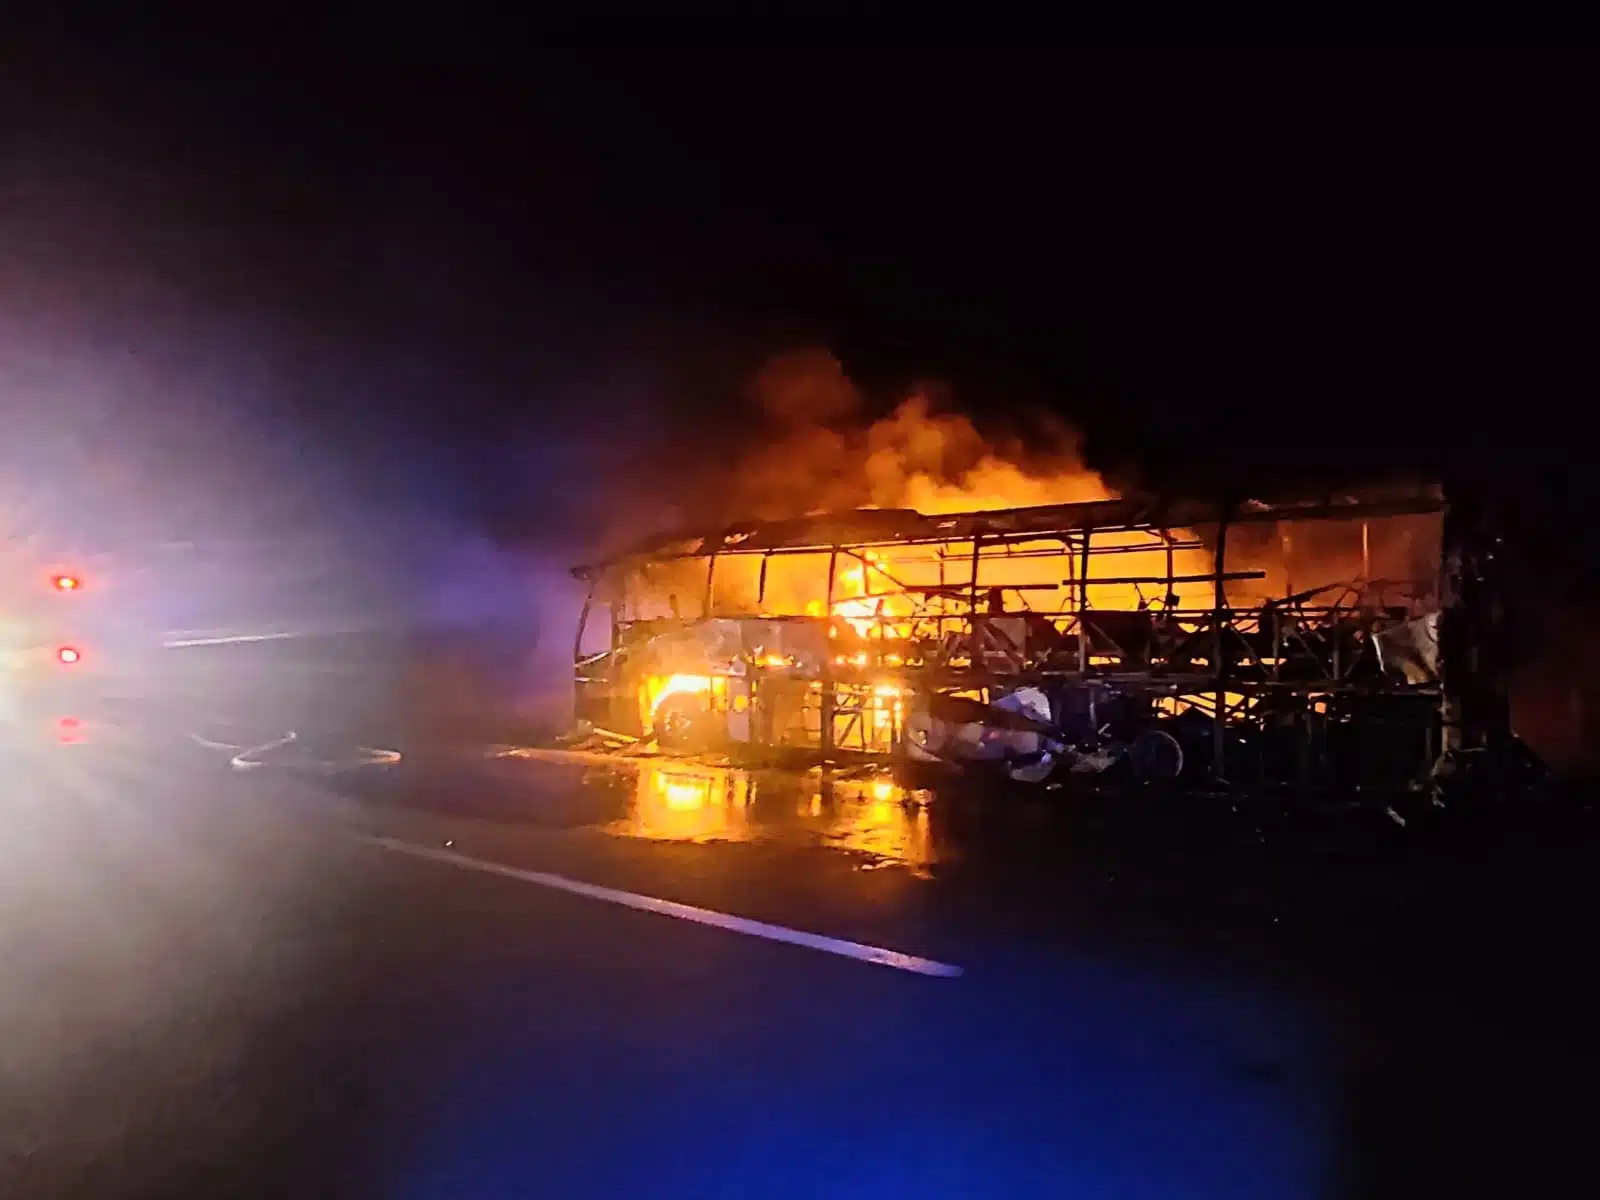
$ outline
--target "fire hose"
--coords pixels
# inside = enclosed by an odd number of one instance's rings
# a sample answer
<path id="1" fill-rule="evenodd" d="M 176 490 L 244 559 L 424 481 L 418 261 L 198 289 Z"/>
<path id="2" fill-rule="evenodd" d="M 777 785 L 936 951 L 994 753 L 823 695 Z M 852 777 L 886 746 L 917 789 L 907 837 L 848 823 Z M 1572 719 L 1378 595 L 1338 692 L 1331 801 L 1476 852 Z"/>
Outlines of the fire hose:
<path id="1" fill-rule="evenodd" d="M 251 771 L 274 767 L 323 774 L 334 774 L 365 767 L 394 765 L 402 760 L 401 751 L 355 744 L 335 756 L 318 757 L 302 754 L 290 759 L 274 755 L 291 747 L 305 748 L 306 743 L 295 729 L 265 740 L 211 737 L 189 730 L 183 736 L 203 749 L 228 755 L 228 765 L 235 771 Z M 291 640 L 308 636 L 304 631 L 259 633 L 168 633 L 162 640 L 162 647 L 169 650 Z"/>
<path id="2" fill-rule="evenodd" d="M 280 736 L 260 743 L 237 743 L 208 738 L 192 732 L 187 734 L 188 739 L 205 749 L 228 754 L 229 767 L 236 771 L 248 771 L 277 766 L 322 774 L 334 774 L 364 767 L 392 765 L 401 761 L 403 755 L 397 750 L 356 745 L 340 757 L 300 758 L 290 761 L 274 761 L 271 755 L 276 751 L 301 743 L 298 732 L 292 730 Z"/>

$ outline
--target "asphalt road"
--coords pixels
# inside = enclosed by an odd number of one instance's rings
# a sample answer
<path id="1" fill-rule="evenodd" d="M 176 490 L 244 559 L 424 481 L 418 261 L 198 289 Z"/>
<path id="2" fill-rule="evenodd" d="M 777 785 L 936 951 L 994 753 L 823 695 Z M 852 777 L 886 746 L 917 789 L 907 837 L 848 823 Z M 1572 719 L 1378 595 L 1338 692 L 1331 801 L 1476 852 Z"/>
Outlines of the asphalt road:
<path id="1" fill-rule="evenodd" d="M 306 768 L 316 748 L 294 747 L 259 771 L 230 771 L 216 751 L 139 743 L 10 750 L 0 817 L 0 1196 L 746 1197 L 965 1196 L 1208 1197 L 1571 1195 L 1591 1172 L 1588 1135 L 1596 1115 L 1591 853 L 1582 843 L 1427 852 L 1377 836 L 1347 843 L 1262 827 L 1247 814 L 1193 813 L 1142 822 L 1060 811 L 1062 803 L 975 809 L 956 796 L 919 804 L 870 779 L 776 779 L 666 766 L 626 772 L 462 751 L 329 776 Z M 862 947 L 897 951 L 936 973 L 880 964 Z M 784 930 L 833 939 L 823 948 L 781 940 Z"/>

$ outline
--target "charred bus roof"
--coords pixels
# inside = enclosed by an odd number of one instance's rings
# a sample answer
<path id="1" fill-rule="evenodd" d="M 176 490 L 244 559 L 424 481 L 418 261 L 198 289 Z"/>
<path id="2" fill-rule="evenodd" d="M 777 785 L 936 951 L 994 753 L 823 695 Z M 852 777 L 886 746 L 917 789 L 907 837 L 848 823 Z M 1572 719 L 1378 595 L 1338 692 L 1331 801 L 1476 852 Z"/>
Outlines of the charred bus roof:
<path id="1" fill-rule="evenodd" d="M 1356 520 L 1439 513 L 1446 505 L 1438 485 L 1412 485 L 1276 502 L 1249 500 L 1230 508 L 1215 502 L 1173 501 L 1147 496 L 1032 507 L 931 515 L 908 509 L 864 509 L 778 520 L 741 522 L 713 531 L 681 531 L 653 535 L 606 559 L 573 567 L 572 576 L 586 581 L 619 564 L 734 554 L 816 553 L 834 548 L 1040 537 L 1086 531 L 1160 530 L 1211 525 L 1309 521 Z"/>

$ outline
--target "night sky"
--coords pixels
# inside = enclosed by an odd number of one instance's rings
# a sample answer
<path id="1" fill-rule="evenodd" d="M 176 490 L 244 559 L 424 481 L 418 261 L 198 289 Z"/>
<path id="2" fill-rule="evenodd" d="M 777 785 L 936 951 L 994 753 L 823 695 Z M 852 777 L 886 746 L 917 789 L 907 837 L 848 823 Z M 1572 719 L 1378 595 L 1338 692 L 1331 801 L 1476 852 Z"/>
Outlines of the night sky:
<path id="1" fill-rule="evenodd" d="M 447 512 L 486 528 L 545 527 L 583 538 L 610 505 L 639 504 L 698 447 L 760 435 L 740 401 L 743 380 L 773 350 L 823 344 L 886 406 L 915 379 L 943 380 L 980 420 L 1043 404 L 1081 427 L 1094 465 L 1159 488 L 1229 490 L 1448 468 L 1555 496 L 1588 494 L 1576 429 L 1593 394 L 1587 310 L 1595 276 L 1586 122 L 1596 97 L 1580 56 L 1482 37 L 1476 45 L 1403 38 L 1382 52 L 1345 40 L 1138 36 L 1135 27 L 1003 39 L 1048 47 L 1025 52 L 955 30 L 920 42 L 892 23 L 831 35 L 820 23 L 730 49 L 688 20 L 674 29 L 637 29 L 639 45 L 539 51 L 493 32 L 354 30 L 317 37 L 87 43 L 60 35 L 13 41 L 0 57 L 0 324 L 12 427 L 124 488 L 158 475 L 177 511 L 303 525 L 323 506 Z"/>

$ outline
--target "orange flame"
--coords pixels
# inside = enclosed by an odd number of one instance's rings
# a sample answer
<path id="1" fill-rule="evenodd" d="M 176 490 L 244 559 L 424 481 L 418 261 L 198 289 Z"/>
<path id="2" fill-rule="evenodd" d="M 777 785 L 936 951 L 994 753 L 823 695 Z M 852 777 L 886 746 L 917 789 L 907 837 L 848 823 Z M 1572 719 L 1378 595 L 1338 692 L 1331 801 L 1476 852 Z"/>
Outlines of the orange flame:
<path id="1" fill-rule="evenodd" d="M 865 418 L 868 402 L 833 356 L 818 349 L 780 355 L 758 374 L 753 390 L 768 420 L 772 439 L 736 462 L 734 478 L 719 488 L 724 519 L 779 518 L 859 508 L 909 508 L 928 515 L 1113 499 L 1116 491 L 1082 461 L 1076 434 L 1058 422 L 1037 419 L 1034 438 L 982 432 L 970 418 L 937 405 L 933 389 L 921 388 L 876 422 Z M 711 582 L 711 612 L 838 617 L 833 635 L 881 643 L 921 637 L 941 620 L 985 608 L 997 592 L 1001 611 L 1063 616 L 1085 603 L 1093 610 L 1167 606 L 1169 576 L 1205 576 L 1213 570 L 1213 555 L 1192 531 L 1173 529 L 1171 550 L 1156 533 L 1095 533 L 1085 581 L 1082 559 L 1054 539 L 1026 545 L 985 545 L 975 560 L 972 548 L 915 546 L 772 557 L 763 568 L 758 557 L 721 556 Z M 1263 569 L 1266 578 L 1227 584 L 1228 602 L 1243 606 L 1337 580 L 1410 574 L 1411 546 L 1426 552 L 1428 536 L 1392 533 L 1368 546 L 1362 529 L 1317 529 L 1293 536 L 1269 525 L 1240 528 L 1230 539 L 1228 569 Z M 656 567 L 655 592 L 676 594 L 686 616 L 696 616 L 706 585 L 705 564 Z M 1213 583 L 1174 581 L 1169 601 L 1182 610 L 1209 609 L 1215 601 Z M 852 662 L 860 651 L 841 647 L 841 657 Z"/>

